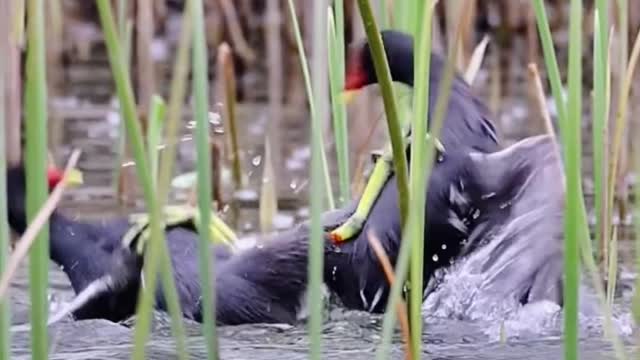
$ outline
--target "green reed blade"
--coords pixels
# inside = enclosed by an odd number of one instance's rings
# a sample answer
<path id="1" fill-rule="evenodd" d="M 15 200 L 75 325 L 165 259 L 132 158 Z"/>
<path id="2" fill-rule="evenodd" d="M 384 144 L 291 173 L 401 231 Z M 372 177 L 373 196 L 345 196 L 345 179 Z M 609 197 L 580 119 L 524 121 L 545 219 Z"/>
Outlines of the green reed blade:
<path id="1" fill-rule="evenodd" d="M 586 209 L 583 196 L 579 196 L 577 206 L 578 206 L 577 217 L 579 232 L 578 240 L 580 241 L 579 248 L 581 258 L 587 270 L 599 301 L 600 306 L 605 315 L 604 319 L 605 334 L 612 343 L 617 359 L 625 359 L 624 347 L 620 338 L 614 333 L 611 318 L 611 309 L 606 306 L 606 297 L 600 274 L 594 259 L 586 213 Z M 552 90 L 556 103 L 558 111 L 558 119 L 561 136 L 564 144 L 570 141 L 566 138 L 567 131 L 563 130 L 567 125 L 566 111 L 567 111 L 565 98 L 562 94 L 562 89 L 558 67 L 553 47 L 549 25 L 544 10 L 543 2 L 538 0 L 534 0 L 534 7 L 538 29 L 543 43 L 543 53 Z M 576 190 L 580 195 L 583 194 L 581 180 L 580 187 Z M 565 217 L 568 217 L 568 212 L 565 208 Z M 607 84 L 607 94 L 609 94 L 609 87 Z M 565 163 L 565 172 L 567 172 L 566 167 L 567 160 Z M 568 181 L 565 187 L 568 188 Z M 567 153 L 566 147 L 564 152 Z"/>
<path id="2" fill-rule="evenodd" d="M 391 143 L 394 165 L 394 172 L 396 176 L 398 191 L 398 197 L 400 212 L 401 223 L 403 228 L 407 218 L 408 202 L 409 198 L 407 160 L 402 130 L 397 108 L 396 99 L 387 58 L 384 50 L 380 33 L 373 14 L 371 6 L 368 0 L 358 0 L 358 4 L 362 20 L 371 50 L 373 62 L 378 81 L 382 94 L 385 109 L 389 135 Z"/>
<path id="3" fill-rule="evenodd" d="M 428 131 L 427 118 L 429 111 L 429 88 L 431 49 L 432 2 L 428 1 L 424 9 L 426 10 L 421 20 L 421 26 L 416 28 L 414 36 L 416 46 L 414 52 L 414 93 L 411 151 L 410 174 L 410 204 L 409 219 L 407 225 L 408 232 L 405 241 L 413 242 L 412 249 L 410 279 L 411 288 L 410 299 L 410 316 L 412 352 L 416 358 L 420 359 L 422 334 L 422 315 L 424 250 L 425 235 L 424 237 L 426 192 L 428 174 L 424 170 L 427 166 L 427 151 L 431 156 L 432 152 L 427 150 L 427 139 L 425 135 Z"/>
<path id="4" fill-rule="evenodd" d="M 46 180 L 47 158 L 47 95 L 44 34 L 44 2 L 40 0 L 28 0 L 27 5 L 27 12 L 29 20 L 27 26 L 27 47 L 25 101 L 25 143 L 26 203 L 27 223 L 32 221 L 47 198 L 48 194 Z M 40 232 L 30 250 L 29 267 L 29 281 L 31 304 L 31 335 L 32 355 L 33 359 L 48 359 L 48 338 L 47 326 L 48 308 L 47 290 L 48 282 L 49 248 L 49 233 L 48 228 L 46 224 Z"/>
<path id="5" fill-rule="evenodd" d="M 5 70 L 7 66 L 6 57 L 0 55 L 0 135 L 0 167 L 0 273 L 4 273 L 9 257 L 10 235 L 8 221 L 6 175 L 7 158 L 6 157 L 6 124 L 6 99 L 5 95 L 6 83 Z M 0 359 L 10 359 L 11 337 L 9 330 L 11 323 L 10 302 L 7 298 L 5 301 L 0 302 Z M 8 50 L 8 41 L 9 27 L 6 21 L 0 27 L 0 53 L 6 54 Z M 8 2 L 0 2 L 0 13 L 8 13 Z"/>
<path id="6" fill-rule="evenodd" d="M 350 189 L 350 181 L 348 133 L 346 106 L 341 100 L 341 96 L 345 81 L 344 51 L 339 48 L 341 46 L 336 34 L 336 27 L 333 16 L 333 12 L 329 6 L 328 11 L 328 57 L 329 77 L 331 89 L 331 96 L 333 116 L 333 124 L 338 168 L 339 186 L 340 195 L 338 199 L 338 206 L 342 206 L 346 202 L 351 200 Z M 336 3 L 336 7 L 343 5 Z"/>
<path id="7" fill-rule="evenodd" d="M 171 261 L 166 261 L 168 257 L 168 252 L 164 236 L 161 211 L 155 193 L 155 187 L 152 180 L 140 124 L 137 117 L 130 77 L 124 59 L 122 47 L 119 43 L 111 7 L 109 0 L 97 0 L 99 15 L 105 38 L 109 59 L 114 76 L 116 88 L 126 127 L 128 137 L 135 158 L 138 177 L 150 215 L 150 239 L 144 257 L 144 264 L 143 275 L 147 286 L 139 290 L 138 304 L 134 340 L 133 358 L 140 360 L 145 359 L 145 346 L 149 331 L 157 281 L 157 276 L 161 259 L 163 267 L 161 273 L 164 294 L 167 300 L 169 312 L 172 318 L 171 326 L 174 334 L 181 335 L 176 339 L 179 359 L 186 359 L 187 355 L 184 344 L 182 322 L 172 321 L 178 317 L 174 312 L 178 303 Z"/>
<path id="8" fill-rule="evenodd" d="M 297 19 L 294 3 L 290 0 L 289 1 L 289 5 L 290 15 L 292 19 L 295 36 L 298 50 L 299 58 L 303 72 L 303 76 L 305 81 L 305 86 L 309 103 L 310 112 L 312 125 L 315 129 L 316 133 L 322 134 L 322 128 L 316 110 L 316 100 L 312 87 L 306 55 L 299 25 Z M 320 142 L 320 146 L 322 150 L 321 156 L 323 171 L 325 194 L 327 195 L 328 209 L 334 209 L 335 205 L 326 155 L 324 147 L 324 142 Z"/>
<path id="9" fill-rule="evenodd" d="M 215 267 L 214 258 L 210 256 L 209 246 L 210 242 L 209 226 L 211 219 L 211 165 L 209 145 L 208 97 L 208 61 L 206 44 L 203 5 L 202 0 L 192 0 L 190 9 L 193 23 L 193 53 L 192 61 L 193 71 L 194 113 L 196 124 L 197 172 L 198 207 L 200 212 L 199 253 L 199 271 L 202 293 L 203 330 L 207 347 L 207 358 L 212 360 L 217 358 L 217 343 L 215 317 L 215 286 L 212 286 L 212 281 L 215 277 L 212 272 Z"/>

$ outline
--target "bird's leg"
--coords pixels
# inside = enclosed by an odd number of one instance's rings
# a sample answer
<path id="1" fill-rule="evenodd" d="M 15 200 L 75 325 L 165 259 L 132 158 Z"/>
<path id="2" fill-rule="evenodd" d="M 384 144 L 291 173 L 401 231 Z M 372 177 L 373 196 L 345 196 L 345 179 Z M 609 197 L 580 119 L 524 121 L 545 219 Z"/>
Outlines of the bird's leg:
<path id="1" fill-rule="evenodd" d="M 362 228 L 374 204 L 381 192 L 384 186 L 393 173 L 393 155 L 389 144 L 387 148 L 376 162 L 373 172 L 368 181 L 355 211 L 346 222 L 330 232 L 329 236 L 334 243 L 339 243 L 347 241 L 357 234 Z M 406 141 L 405 150 L 411 144 L 410 127 L 405 127 L 405 137 Z M 444 152 L 444 147 L 441 142 L 435 139 L 435 146 L 439 151 Z M 431 136 L 427 134 L 428 139 Z"/>
<path id="2" fill-rule="evenodd" d="M 384 185 L 393 172 L 392 163 L 393 158 L 390 151 L 385 151 L 375 164 L 374 169 L 368 181 L 355 211 L 346 222 L 341 225 L 337 228 L 331 231 L 329 236 L 334 243 L 340 243 L 349 240 L 360 231 Z"/>

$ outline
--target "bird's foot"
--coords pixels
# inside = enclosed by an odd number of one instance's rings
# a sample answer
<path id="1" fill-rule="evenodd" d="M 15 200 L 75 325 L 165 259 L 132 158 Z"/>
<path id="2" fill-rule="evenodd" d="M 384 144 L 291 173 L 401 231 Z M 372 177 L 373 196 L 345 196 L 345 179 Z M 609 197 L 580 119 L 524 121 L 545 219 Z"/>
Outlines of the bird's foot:
<path id="1" fill-rule="evenodd" d="M 355 214 L 344 223 L 330 232 L 329 237 L 334 244 L 338 245 L 350 240 L 362 229 L 365 219 Z"/>
<path id="2" fill-rule="evenodd" d="M 134 249 L 139 254 L 143 254 L 147 243 L 150 237 L 150 221 L 149 214 L 145 213 L 141 214 L 134 214 L 130 216 L 131 227 L 122 239 L 122 247 Z M 163 215 L 162 224 L 163 229 L 179 226 L 184 226 L 200 231 L 200 212 L 194 208 L 174 205 L 165 207 Z M 209 234 L 209 240 L 215 245 L 223 244 L 233 249 L 237 241 L 237 237 L 234 231 L 219 217 L 212 210 L 208 228 Z"/>

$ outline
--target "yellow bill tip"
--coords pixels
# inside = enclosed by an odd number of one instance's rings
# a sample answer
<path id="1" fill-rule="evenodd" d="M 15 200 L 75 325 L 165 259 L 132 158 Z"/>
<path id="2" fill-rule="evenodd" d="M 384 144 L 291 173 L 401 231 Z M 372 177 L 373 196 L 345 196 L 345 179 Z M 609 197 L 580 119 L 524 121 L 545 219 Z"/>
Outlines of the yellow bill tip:
<path id="1" fill-rule="evenodd" d="M 66 185 L 69 186 L 77 186 L 83 184 L 83 173 L 80 171 L 76 169 L 70 169 L 66 174 L 64 180 Z"/>
<path id="2" fill-rule="evenodd" d="M 357 90 L 346 90 L 342 92 L 341 97 L 344 104 L 348 104 L 352 102 L 358 92 Z"/>

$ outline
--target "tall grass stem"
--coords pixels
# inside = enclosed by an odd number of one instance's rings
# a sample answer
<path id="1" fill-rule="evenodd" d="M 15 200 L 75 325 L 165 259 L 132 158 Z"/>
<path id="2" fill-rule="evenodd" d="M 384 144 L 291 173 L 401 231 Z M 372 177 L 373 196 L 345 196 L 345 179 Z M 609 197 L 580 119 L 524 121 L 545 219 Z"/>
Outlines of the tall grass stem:
<path id="1" fill-rule="evenodd" d="M 47 164 L 47 128 L 48 108 L 44 34 L 44 0 L 28 0 L 27 5 L 28 22 L 27 27 L 27 48 L 26 71 L 25 102 L 24 112 L 25 116 L 25 139 L 26 204 L 27 224 L 32 221 L 48 197 L 46 174 Z M 37 235 L 30 252 L 29 267 L 29 282 L 31 305 L 31 342 L 33 359 L 48 359 L 48 334 L 47 330 L 48 304 L 47 294 L 48 280 L 49 250 L 49 230 L 47 225 Z"/>
<path id="2" fill-rule="evenodd" d="M 428 131 L 427 119 L 429 112 L 429 89 L 431 50 L 431 24 L 433 13 L 432 1 L 428 0 L 425 13 L 421 17 L 421 26 L 416 28 L 414 38 L 416 39 L 413 60 L 415 65 L 412 130 L 410 174 L 410 208 L 406 236 L 403 241 L 412 241 L 412 248 L 410 280 L 411 286 L 410 300 L 411 336 L 412 352 L 416 359 L 420 359 L 422 334 L 422 311 L 423 289 L 424 244 L 426 240 L 424 235 L 426 208 L 425 210 L 427 179 L 428 173 L 424 171 L 427 166 L 427 153 L 432 154 L 427 149 L 426 135 Z"/>
<path id="3" fill-rule="evenodd" d="M 211 164 L 209 147 L 208 90 L 208 60 L 206 43 L 203 4 L 202 0 L 192 0 L 190 9 L 193 23 L 193 91 L 195 96 L 194 111 L 196 126 L 197 168 L 198 207 L 200 212 L 199 230 L 199 273 L 202 292 L 203 328 L 207 350 L 207 359 L 212 360 L 217 358 L 217 351 L 218 347 L 216 334 L 215 311 L 215 286 L 212 286 L 212 279 L 216 279 L 212 272 L 215 266 L 209 250 L 210 242 L 209 226 L 211 219 L 211 196 L 212 192 L 211 185 Z"/>

